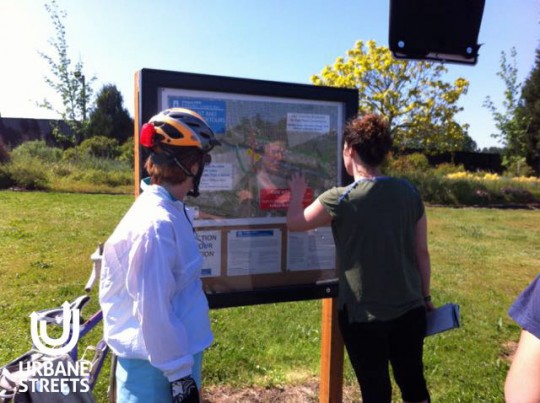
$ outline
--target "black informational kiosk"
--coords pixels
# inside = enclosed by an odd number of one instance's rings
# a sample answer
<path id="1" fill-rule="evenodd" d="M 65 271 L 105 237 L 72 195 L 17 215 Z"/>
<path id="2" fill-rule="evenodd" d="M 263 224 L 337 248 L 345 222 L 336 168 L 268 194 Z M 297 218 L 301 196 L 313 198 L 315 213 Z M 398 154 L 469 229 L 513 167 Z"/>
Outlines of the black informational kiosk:
<path id="1" fill-rule="evenodd" d="M 135 74 L 135 171 L 136 195 L 140 191 L 139 184 L 145 173 L 143 167 L 147 156 L 138 143 L 140 126 L 161 110 L 174 107 L 187 108 L 199 113 L 212 128 L 221 144 L 212 151 L 212 163 L 206 167 L 200 184 L 201 196 L 184 200 L 194 212 L 194 223 L 204 261 L 203 282 L 211 308 L 217 308 L 334 297 L 337 293 L 335 251 L 330 227 L 304 232 L 289 232 L 286 226 L 286 212 L 290 195 L 287 180 L 293 172 L 302 172 L 309 183 L 303 204 L 308 204 L 326 189 L 347 182 L 342 167 L 342 135 L 345 122 L 356 114 L 358 107 L 358 90 L 146 69 L 142 69 Z"/>

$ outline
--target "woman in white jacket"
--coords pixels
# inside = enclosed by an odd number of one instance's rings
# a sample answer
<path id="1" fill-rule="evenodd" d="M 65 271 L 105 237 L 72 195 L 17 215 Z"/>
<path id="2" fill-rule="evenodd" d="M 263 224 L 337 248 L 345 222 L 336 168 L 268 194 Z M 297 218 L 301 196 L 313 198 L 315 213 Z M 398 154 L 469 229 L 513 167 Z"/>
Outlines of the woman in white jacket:
<path id="1" fill-rule="evenodd" d="M 144 167 L 150 176 L 141 183 L 143 191 L 123 218 L 104 246 L 99 297 L 104 316 L 105 339 L 112 350 L 118 357 L 117 376 L 117 402 L 199 402 L 201 354 L 214 341 L 210 326 L 208 303 L 200 279 L 202 262 L 190 212 L 182 201 L 187 194 L 197 196 L 199 183 L 205 163 L 209 162 L 209 151 L 218 143 L 209 125 L 197 114 L 184 108 L 173 108 L 161 112 L 142 127 L 140 143 L 151 151 Z"/>

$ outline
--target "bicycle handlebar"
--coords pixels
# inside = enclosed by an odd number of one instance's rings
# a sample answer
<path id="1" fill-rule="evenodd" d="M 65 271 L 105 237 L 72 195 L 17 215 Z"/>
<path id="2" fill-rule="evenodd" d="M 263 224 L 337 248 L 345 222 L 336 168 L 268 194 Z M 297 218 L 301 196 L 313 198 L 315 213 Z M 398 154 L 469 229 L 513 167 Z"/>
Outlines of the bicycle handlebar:
<path id="1" fill-rule="evenodd" d="M 93 263 L 92 267 L 92 271 L 88 280 L 85 286 L 85 291 L 87 292 L 91 291 L 96 281 L 100 276 L 101 266 L 103 251 L 103 244 L 99 244 L 97 249 L 91 256 L 92 261 Z"/>
<path id="2" fill-rule="evenodd" d="M 59 326 L 63 326 L 64 310 L 64 306 L 60 307 L 40 310 L 32 314 L 35 314 L 37 319 L 41 321 L 45 321 L 47 323 Z M 87 295 L 83 295 L 78 297 L 69 304 L 69 310 L 73 311 L 74 309 L 81 311 L 91 298 Z M 80 318 L 80 323 L 84 322 L 81 316 Z"/>

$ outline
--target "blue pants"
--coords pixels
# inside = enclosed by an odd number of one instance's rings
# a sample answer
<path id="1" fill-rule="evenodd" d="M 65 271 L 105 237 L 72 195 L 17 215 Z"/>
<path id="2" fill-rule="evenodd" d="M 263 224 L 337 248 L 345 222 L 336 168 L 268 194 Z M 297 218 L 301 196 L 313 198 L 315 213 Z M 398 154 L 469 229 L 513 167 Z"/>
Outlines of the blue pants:
<path id="1" fill-rule="evenodd" d="M 137 359 L 128 359 L 119 357 L 116 370 L 116 384 L 117 402 L 122 403 L 149 403 L 154 402 L 159 403 L 163 403 L 172 401 L 171 388 L 169 380 L 164 376 L 162 371 L 151 365 L 149 361 Z M 194 356 L 194 363 L 192 371 L 192 375 L 200 390 L 201 385 L 202 351 Z"/>

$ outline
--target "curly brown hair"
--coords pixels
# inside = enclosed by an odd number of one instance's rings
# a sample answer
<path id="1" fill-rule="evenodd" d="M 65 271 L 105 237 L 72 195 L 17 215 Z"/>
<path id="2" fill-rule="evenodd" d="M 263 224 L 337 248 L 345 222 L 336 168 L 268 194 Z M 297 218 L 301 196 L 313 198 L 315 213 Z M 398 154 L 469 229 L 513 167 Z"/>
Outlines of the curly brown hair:
<path id="1" fill-rule="evenodd" d="M 390 150 L 392 146 L 392 139 L 387 120 L 382 116 L 375 114 L 365 114 L 367 115 L 357 117 L 349 121 L 346 126 L 344 132 L 344 141 L 349 147 L 353 147 L 362 161 L 369 166 L 374 167 L 381 165 Z"/>

